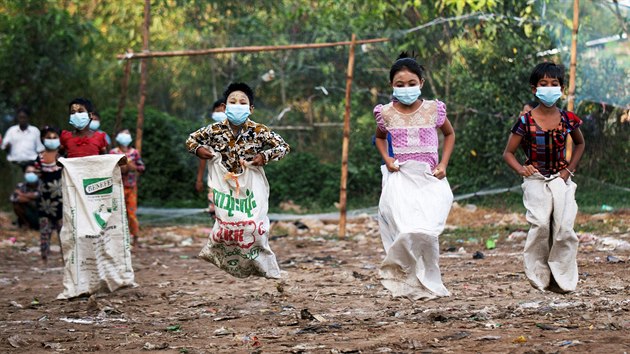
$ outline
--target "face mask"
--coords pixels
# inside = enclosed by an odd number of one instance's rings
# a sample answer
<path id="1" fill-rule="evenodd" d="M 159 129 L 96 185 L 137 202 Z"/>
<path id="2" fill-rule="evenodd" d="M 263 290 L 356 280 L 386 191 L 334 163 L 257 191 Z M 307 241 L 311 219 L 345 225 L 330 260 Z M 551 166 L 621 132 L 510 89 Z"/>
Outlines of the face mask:
<path id="1" fill-rule="evenodd" d="M 545 106 L 549 107 L 553 106 L 562 95 L 561 88 L 560 86 L 547 86 L 545 87 L 537 87 L 536 95 Z"/>
<path id="2" fill-rule="evenodd" d="M 47 149 L 52 150 L 53 150 L 57 149 L 60 145 L 60 139 L 56 138 L 58 139 L 44 139 L 44 145 Z"/>
<path id="3" fill-rule="evenodd" d="M 224 112 L 213 112 L 212 115 L 212 119 L 216 122 L 220 122 L 224 121 L 227 117 L 226 113 Z"/>
<path id="4" fill-rule="evenodd" d="M 420 86 L 413 86 L 409 87 L 393 87 L 393 96 L 400 102 L 405 105 L 410 105 L 414 103 L 418 99 L 421 94 Z"/>
<path id="5" fill-rule="evenodd" d="M 77 113 L 71 114 L 70 117 L 69 123 L 77 129 L 80 130 L 84 129 L 89 123 L 90 120 L 89 115 L 87 112 L 79 112 Z"/>
<path id="6" fill-rule="evenodd" d="M 89 124 L 89 129 L 93 131 L 97 131 L 99 129 L 100 125 L 100 121 L 96 120 L 92 120 Z"/>
<path id="7" fill-rule="evenodd" d="M 131 135 L 127 133 L 119 133 L 116 137 L 116 141 L 121 145 L 127 147 L 131 143 L 132 139 Z"/>
<path id="8" fill-rule="evenodd" d="M 38 175 L 32 172 L 28 172 L 24 174 L 24 178 L 27 183 L 34 183 L 38 181 Z"/>
<path id="9" fill-rule="evenodd" d="M 228 104 L 226 107 L 226 114 L 228 121 L 234 125 L 239 126 L 245 122 L 250 114 L 250 109 L 248 105 L 232 104 Z"/>

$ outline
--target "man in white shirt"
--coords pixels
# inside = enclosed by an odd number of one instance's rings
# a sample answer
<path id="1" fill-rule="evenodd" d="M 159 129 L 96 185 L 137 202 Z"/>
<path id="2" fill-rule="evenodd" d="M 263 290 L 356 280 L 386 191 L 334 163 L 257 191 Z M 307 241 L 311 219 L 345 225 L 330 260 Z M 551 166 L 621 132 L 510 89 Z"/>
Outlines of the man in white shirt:
<path id="1" fill-rule="evenodd" d="M 45 149 L 42 143 L 39 129 L 29 124 L 30 109 L 23 107 L 17 110 L 16 119 L 18 124 L 9 128 L 5 134 L 0 148 L 7 151 L 7 160 L 18 165 L 22 168 L 36 160 L 38 153 Z"/>

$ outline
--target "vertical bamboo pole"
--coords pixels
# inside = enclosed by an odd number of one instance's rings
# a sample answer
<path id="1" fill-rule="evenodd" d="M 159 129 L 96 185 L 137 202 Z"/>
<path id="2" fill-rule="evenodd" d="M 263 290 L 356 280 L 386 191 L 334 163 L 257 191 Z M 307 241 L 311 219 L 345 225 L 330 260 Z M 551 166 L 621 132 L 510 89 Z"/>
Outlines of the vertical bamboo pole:
<path id="1" fill-rule="evenodd" d="M 121 90 L 116 119 L 114 127 L 114 131 L 112 132 L 112 136 L 115 136 L 116 132 L 117 132 L 121 129 L 123 112 L 126 104 L 128 88 L 128 84 L 131 71 L 131 60 L 126 59 L 125 62 L 124 74 L 121 83 Z"/>
<path id="2" fill-rule="evenodd" d="M 577 54 L 577 45 L 579 21 L 579 0 L 573 0 L 573 25 L 571 45 L 570 60 L 569 86 L 568 93 L 568 104 L 567 108 L 569 112 L 574 110 L 576 78 Z M 573 143 L 570 135 L 567 140 L 566 149 L 566 157 L 570 162 L 573 148 Z"/>
<path id="3" fill-rule="evenodd" d="M 146 97 L 146 87 L 148 75 L 147 65 L 148 65 L 147 59 L 141 59 L 141 65 L 140 96 L 139 100 L 136 133 L 136 148 L 140 154 L 141 153 L 142 147 L 142 141 L 144 117 L 144 109 Z M 145 0 L 144 12 L 143 35 L 143 52 L 149 52 L 149 36 L 150 14 L 150 0 Z"/>
<path id="4" fill-rule="evenodd" d="M 347 186 L 348 164 L 349 141 L 350 135 L 350 122 L 351 100 L 351 90 L 353 77 L 353 73 L 356 35 L 352 33 L 352 38 L 350 46 L 349 57 L 347 71 L 347 76 L 345 96 L 345 108 L 343 133 L 342 154 L 340 193 L 340 216 L 338 236 L 341 238 L 345 237 L 346 231 L 346 216 Z"/>

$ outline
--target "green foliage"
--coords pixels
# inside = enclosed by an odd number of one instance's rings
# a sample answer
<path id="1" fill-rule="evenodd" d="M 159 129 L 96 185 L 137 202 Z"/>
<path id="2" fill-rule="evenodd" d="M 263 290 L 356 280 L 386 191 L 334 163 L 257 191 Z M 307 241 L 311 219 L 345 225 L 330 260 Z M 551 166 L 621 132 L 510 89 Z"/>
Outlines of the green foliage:
<path id="1" fill-rule="evenodd" d="M 185 141 L 189 134 L 199 127 L 149 107 L 145 111 L 145 116 L 142 147 L 142 157 L 146 167 L 145 173 L 140 177 L 139 192 L 139 203 L 148 206 L 166 206 L 175 204 L 181 207 L 203 206 L 202 199 L 194 190 L 198 159 L 187 151 Z M 129 129 L 135 139 L 135 130 L 137 113 L 137 109 L 127 109 L 124 113 L 121 127 Z M 102 112 L 103 129 L 112 133 L 115 120 L 115 110 L 109 109 Z"/>
<path id="2" fill-rule="evenodd" d="M 281 202 L 291 200 L 298 204 L 309 208 L 322 209 L 330 208 L 334 202 L 338 200 L 340 167 L 330 163 L 323 163 L 310 153 L 302 153 L 288 156 L 284 159 L 277 162 L 272 162 L 265 167 L 266 174 L 270 184 L 270 205 L 277 205 Z"/>
<path id="3" fill-rule="evenodd" d="M 92 44 L 93 28 L 90 23 L 85 23 L 78 17 L 72 16 L 45 0 L 29 0 L 25 1 L 0 1 L 0 113 L 11 113 L 17 106 L 28 105 L 34 110 L 34 123 L 59 123 L 56 118 L 60 112 L 66 112 L 65 104 L 80 92 L 89 92 L 90 82 L 86 69 Z"/>
<path id="4" fill-rule="evenodd" d="M 562 57 L 537 57 L 539 51 L 569 45 L 571 15 L 570 2 L 503 0 L 416 0 L 394 1 L 370 0 L 323 2 L 304 0 L 237 2 L 194 0 L 160 0 L 151 2 L 150 50 L 158 51 L 299 43 L 346 41 L 355 33 L 359 39 L 389 37 L 390 42 L 357 46 L 352 89 L 352 112 L 348 186 L 348 201 L 351 206 L 375 205 L 380 191 L 380 157 L 370 142 L 375 126 L 371 111 L 376 104 L 388 102 L 391 92 L 387 71 L 400 51 L 414 51 L 428 71 L 422 97 L 444 101 L 458 137 L 448 172 L 456 193 L 516 184 L 518 180 L 500 158 L 512 124 L 523 104 L 533 98 L 527 80 L 531 68 L 541 60 L 561 61 Z M 272 205 L 290 198 L 299 204 L 326 209 L 338 200 L 341 146 L 348 46 L 319 49 L 148 59 L 149 76 L 146 111 L 143 153 L 148 168 L 140 187 L 140 203 L 204 206 L 204 197 L 193 190 L 197 159 L 186 152 L 183 140 L 204 121 L 208 108 L 230 81 L 243 81 L 252 84 L 256 95 L 254 120 L 276 129 L 293 148 L 286 160 L 268 165 Z M 0 114 L 10 113 L 19 104 L 29 104 L 36 110 L 34 124 L 49 123 L 65 127 L 67 118 L 66 102 L 77 96 L 90 97 L 102 113 L 104 127 L 110 132 L 119 98 L 124 63 L 115 57 L 129 49 L 139 53 L 142 49 L 143 2 L 127 0 L 97 1 L 69 0 L 0 0 Z M 619 161 L 628 160 L 628 125 L 620 119 L 628 110 L 605 108 L 589 103 L 607 99 L 618 106 L 628 105 L 628 61 L 617 55 L 628 47 L 622 43 L 606 49 L 608 54 L 591 59 L 593 51 L 585 47 L 584 41 L 627 31 L 627 11 L 609 3 L 581 3 L 580 58 L 577 87 L 578 115 L 587 118 L 584 126 L 587 148 L 581 172 L 614 184 L 630 184 Z M 138 101 L 139 61 L 133 61 L 126 105 L 134 107 Z M 125 111 L 125 125 L 135 131 L 135 110 Z M 261 78 L 272 69 L 276 77 L 269 81 Z M 452 21 L 454 16 L 475 15 L 464 20 Z M 450 20 L 427 26 L 437 19 Z M 305 129 L 282 129 L 286 125 Z"/>

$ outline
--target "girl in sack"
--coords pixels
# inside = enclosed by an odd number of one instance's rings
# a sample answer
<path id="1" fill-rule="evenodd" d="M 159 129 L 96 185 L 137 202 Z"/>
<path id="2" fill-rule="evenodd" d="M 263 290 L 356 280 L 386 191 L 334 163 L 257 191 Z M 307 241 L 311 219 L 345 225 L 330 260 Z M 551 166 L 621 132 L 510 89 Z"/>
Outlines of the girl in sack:
<path id="1" fill-rule="evenodd" d="M 527 211 L 527 219 L 530 224 L 524 251 L 524 259 L 525 273 L 533 287 L 539 289 L 563 293 L 575 291 L 578 280 L 577 258 L 578 239 L 573 229 L 577 211 L 575 196 L 576 184 L 571 181 L 585 148 L 584 139 L 579 127 L 582 122 L 573 112 L 564 111 L 555 106 L 557 101 L 561 96 L 564 86 L 564 68 L 549 61 L 537 65 L 531 74 L 529 81 L 532 93 L 538 98 L 541 104 L 521 116 L 513 127 L 503 156 L 507 164 L 523 178 L 523 201 Z M 567 161 L 566 150 L 567 139 L 570 135 L 575 145 L 571 158 Z M 522 166 L 514 154 L 520 145 L 527 159 Z"/>
<path id="2" fill-rule="evenodd" d="M 442 282 L 438 261 L 439 257 L 438 237 L 442 232 L 453 201 L 453 195 L 445 177 L 448 163 L 454 147 L 455 133 L 446 115 L 446 106 L 442 101 L 421 99 L 421 92 L 424 82 L 424 68 L 404 51 L 390 69 L 390 83 L 393 89 L 394 101 L 384 105 L 378 105 L 373 109 L 377 125 L 376 134 L 376 146 L 385 164 L 381 167 L 383 174 L 383 188 L 379 203 L 379 225 L 386 256 L 379 271 L 382 283 L 395 296 L 404 296 L 414 300 L 432 298 L 450 295 Z M 444 136 L 442 159 L 438 161 L 438 129 Z M 388 132 L 391 136 L 394 157 L 388 155 L 387 137 Z"/>
<path id="3" fill-rule="evenodd" d="M 187 149 L 201 159 L 210 160 L 209 164 L 208 184 L 213 193 L 216 220 L 207 244 L 201 252 L 200 257 L 205 259 L 238 278 L 253 275 L 274 278 L 280 278 L 280 271 L 275 257 L 268 244 L 269 220 L 267 216 L 269 187 L 262 167 L 270 161 L 282 159 L 289 151 L 289 145 L 277 134 L 265 126 L 249 119 L 254 109 L 254 92 L 248 85 L 243 83 L 231 83 L 224 94 L 226 101 L 223 105 L 227 119 L 202 128 L 192 133 L 186 141 Z"/>

